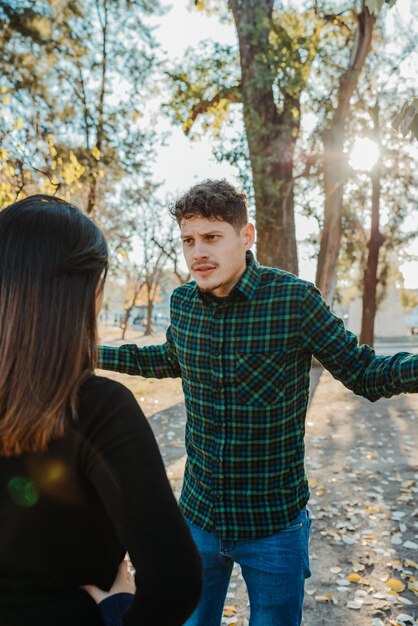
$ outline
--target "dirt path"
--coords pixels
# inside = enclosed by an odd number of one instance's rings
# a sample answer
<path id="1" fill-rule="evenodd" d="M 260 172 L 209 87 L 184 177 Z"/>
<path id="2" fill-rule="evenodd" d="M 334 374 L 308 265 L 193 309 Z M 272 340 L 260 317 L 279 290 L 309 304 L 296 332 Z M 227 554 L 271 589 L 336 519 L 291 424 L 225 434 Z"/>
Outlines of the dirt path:
<path id="1" fill-rule="evenodd" d="M 310 507 L 314 518 L 310 544 L 312 577 L 307 581 L 303 625 L 308 626 L 377 626 L 418 624 L 418 395 L 404 395 L 372 404 L 355 396 L 324 371 L 321 377 L 309 409 L 306 425 L 306 463 L 311 489 Z M 156 381 L 111 374 L 132 389 L 150 421 L 159 444 L 173 488 L 179 495 L 184 464 L 184 428 L 186 419 L 179 380 Z M 248 625 L 248 603 L 244 585 L 237 566 L 233 574 L 226 602 L 232 607 L 222 624 Z"/>

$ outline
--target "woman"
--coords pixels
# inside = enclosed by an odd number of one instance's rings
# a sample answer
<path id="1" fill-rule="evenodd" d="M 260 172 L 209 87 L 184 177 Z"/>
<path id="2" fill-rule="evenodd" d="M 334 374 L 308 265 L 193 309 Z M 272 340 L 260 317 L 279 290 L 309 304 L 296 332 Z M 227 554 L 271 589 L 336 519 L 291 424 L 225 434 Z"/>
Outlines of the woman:
<path id="1" fill-rule="evenodd" d="M 96 316 L 100 308 L 108 260 L 106 243 L 98 227 L 75 207 L 60 199 L 37 195 L 17 202 L 0 212 L 0 626 L 72 626 L 182 624 L 195 607 L 200 591 L 200 565 L 198 556 L 169 485 L 153 434 L 133 396 L 122 384 L 93 375 L 96 347 Z M 136 592 L 123 561 L 126 550 L 135 568 Z"/>

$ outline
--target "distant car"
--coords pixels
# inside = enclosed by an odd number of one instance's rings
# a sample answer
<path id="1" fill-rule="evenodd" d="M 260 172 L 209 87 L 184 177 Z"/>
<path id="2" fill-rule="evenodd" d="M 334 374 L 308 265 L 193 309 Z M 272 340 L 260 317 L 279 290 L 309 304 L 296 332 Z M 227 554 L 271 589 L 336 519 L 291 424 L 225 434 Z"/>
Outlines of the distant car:
<path id="1" fill-rule="evenodd" d="M 142 315 L 138 315 L 132 320 L 132 324 L 135 325 L 140 325 L 144 326 L 146 321 L 144 316 Z"/>

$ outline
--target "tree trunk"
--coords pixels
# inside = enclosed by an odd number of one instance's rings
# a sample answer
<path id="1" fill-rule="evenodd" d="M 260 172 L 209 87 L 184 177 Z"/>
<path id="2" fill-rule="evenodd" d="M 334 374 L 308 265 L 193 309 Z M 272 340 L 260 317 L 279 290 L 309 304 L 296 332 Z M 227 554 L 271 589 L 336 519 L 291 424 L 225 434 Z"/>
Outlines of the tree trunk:
<path id="1" fill-rule="evenodd" d="M 358 24 L 349 65 L 347 70 L 340 79 L 338 94 L 338 104 L 328 129 L 324 133 L 323 137 L 324 145 L 324 187 L 325 197 L 324 224 L 321 238 L 316 277 L 316 283 L 326 301 L 331 306 L 335 295 L 337 266 L 341 240 L 341 226 L 343 191 L 347 176 L 346 159 L 343 152 L 345 137 L 345 129 L 350 107 L 350 101 L 358 82 L 359 77 L 371 48 L 373 28 L 376 19 L 374 15 L 370 13 L 363 0 L 362 8 L 357 17 Z"/>
<path id="2" fill-rule="evenodd" d="M 257 256 L 261 263 L 270 266 L 279 267 L 297 274 L 298 269 L 294 214 L 293 177 L 293 167 L 294 149 L 299 130 L 300 120 L 300 106 L 299 97 L 283 93 L 284 99 L 283 111 L 279 115 L 274 98 L 272 86 L 274 81 L 269 60 L 269 35 L 271 27 L 273 0 L 230 0 L 239 39 L 244 119 L 253 179 L 256 209 L 257 241 Z"/>
<path id="3" fill-rule="evenodd" d="M 147 314 L 145 331 L 144 332 L 144 336 L 148 336 L 152 335 L 153 329 L 152 319 L 153 309 L 153 304 L 154 306 L 153 300 L 149 299 L 148 297 L 147 306 Z"/>
<path id="4" fill-rule="evenodd" d="M 316 278 L 316 283 L 326 301 L 331 306 L 334 298 L 336 286 L 336 272 L 342 232 L 341 225 L 343 192 L 343 188 L 347 175 L 347 165 L 342 149 L 344 131 L 341 127 L 337 128 L 334 126 L 330 131 L 326 131 L 323 138 L 324 146 L 324 182 L 325 200 L 323 229 L 321 234 L 320 249 L 318 259 Z"/>
<path id="5" fill-rule="evenodd" d="M 374 324 L 377 307 L 376 302 L 376 293 L 378 281 L 377 272 L 380 247 L 384 244 L 384 238 L 379 229 L 380 195 L 381 185 L 381 175 L 380 158 L 371 172 L 372 188 L 372 207 L 371 230 L 370 239 L 368 243 L 368 255 L 366 268 L 364 273 L 363 296 L 362 323 L 360 337 L 360 343 L 373 346 L 374 342 Z M 378 114 L 379 112 L 377 103 L 373 111 L 374 129 L 374 136 L 379 146 L 380 144 Z"/>
<path id="6" fill-rule="evenodd" d="M 101 82 L 98 97 L 97 116 L 96 141 L 95 146 L 100 152 L 102 148 L 104 132 L 104 112 L 107 76 L 108 57 L 107 52 L 108 28 L 108 0 L 104 0 L 101 7 L 98 2 L 96 6 L 100 26 L 102 31 L 101 62 Z M 91 171 L 89 179 L 89 190 L 87 202 L 87 207 L 86 211 L 88 215 L 92 215 L 96 209 L 97 191 L 97 168 L 95 162 L 91 167 Z"/>
<path id="7" fill-rule="evenodd" d="M 125 315 L 122 324 L 121 322 L 121 327 L 122 331 L 121 338 L 123 341 L 125 338 L 126 332 L 128 325 L 129 319 L 134 305 L 134 301 L 125 311 Z"/>

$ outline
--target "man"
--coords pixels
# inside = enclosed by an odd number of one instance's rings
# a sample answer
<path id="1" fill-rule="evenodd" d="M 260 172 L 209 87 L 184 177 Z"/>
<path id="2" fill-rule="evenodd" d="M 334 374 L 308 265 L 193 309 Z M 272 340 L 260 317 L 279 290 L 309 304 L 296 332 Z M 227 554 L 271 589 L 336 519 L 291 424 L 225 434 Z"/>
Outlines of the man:
<path id="1" fill-rule="evenodd" d="M 304 581 L 310 575 L 308 553 L 310 517 L 306 506 L 309 494 L 304 468 L 304 425 L 309 393 L 309 376 L 312 354 L 350 389 L 372 401 L 398 393 L 418 390 L 418 358 L 404 353 L 389 357 L 378 357 L 370 347 L 357 345 L 357 340 L 331 312 L 315 286 L 284 271 L 260 266 L 249 251 L 254 242 L 254 227 L 248 223 L 246 197 L 224 181 L 206 181 L 187 192 L 171 209 L 180 227 L 186 263 L 194 280 L 174 290 L 171 303 L 171 321 L 165 345 L 139 348 L 135 345 L 101 349 L 100 362 L 103 368 L 149 377 L 182 377 L 187 412 L 186 447 L 188 454 L 180 503 L 202 557 L 204 569 L 204 589 L 200 603 L 187 626 L 219 626 L 233 562 L 240 563 L 249 594 L 252 626 L 298 626 L 301 622 Z"/>

